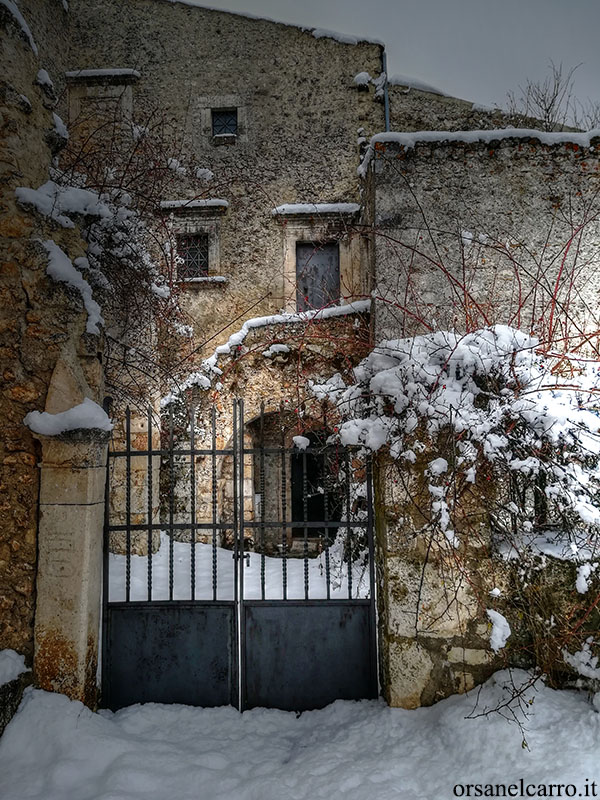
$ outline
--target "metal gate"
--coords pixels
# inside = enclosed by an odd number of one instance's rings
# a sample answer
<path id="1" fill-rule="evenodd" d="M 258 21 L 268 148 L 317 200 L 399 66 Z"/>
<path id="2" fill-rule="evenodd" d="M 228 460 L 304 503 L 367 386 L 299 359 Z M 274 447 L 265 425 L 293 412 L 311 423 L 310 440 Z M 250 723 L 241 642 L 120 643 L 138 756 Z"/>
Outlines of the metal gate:
<path id="1" fill-rule="evenodd" d="M 365 451 L 335 444 L 325 423 L 295 437 L 285 408 L 245 421 L 243 401 L 236 401 L 227 427 L 214 407 L 207 422 L 192 408 L 183 426 L 171 408 L 159 434 L 151 408 L 143 420 L 127 410 L 121 444 L 116 443 L 109 452 L 105 536 L 102 679 L 102 705 L 114 709 L 140 702 L 181 703 L 204 706 L 234 705 L 242 710 L 257 706 L 299 711 L 321 707 L 337 699 L 375 698 L 377 690 L 371 459 Z M 229 432 L 225 444 L 221 437 L 225 427 Z"/>

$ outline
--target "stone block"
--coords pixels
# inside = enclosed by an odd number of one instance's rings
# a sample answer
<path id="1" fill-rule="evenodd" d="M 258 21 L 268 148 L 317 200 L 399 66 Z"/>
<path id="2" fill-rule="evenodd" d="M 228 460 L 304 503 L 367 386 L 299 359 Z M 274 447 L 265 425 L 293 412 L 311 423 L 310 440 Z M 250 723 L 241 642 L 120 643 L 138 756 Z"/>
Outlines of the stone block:
<path id="1" fill-rule="evenodd" d="M 385 688 L 385 693 L 389 704 L 393 707 L 412 709 L 420 706 L 422 693 L 430 684 L 434 667 L 434 663 L 428 652 L 417 641 L 407 640 L 401 641 L 391 641 L 386 643 L 388 664 L 388 684 Z"/>
<path id="2" fill-rule="evenodd" d="M 487 665 L 493 658 L 492 654 L 488 651 L 481 649 L 477 649 L 456 647 L 452 647 L 449 651 L 447 657 L 450 662 L 460 664 L 473 665 Z"/>

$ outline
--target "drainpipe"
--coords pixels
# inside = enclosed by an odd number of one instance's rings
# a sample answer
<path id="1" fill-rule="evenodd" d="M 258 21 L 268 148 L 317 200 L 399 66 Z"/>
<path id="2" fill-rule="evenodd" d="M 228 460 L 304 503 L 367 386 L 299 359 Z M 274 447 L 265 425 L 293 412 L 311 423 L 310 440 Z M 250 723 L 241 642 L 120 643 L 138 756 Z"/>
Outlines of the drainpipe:
<path id="1" fill-rule="evenodd" d="M 382 51 L 382 71 L 385 75 L 384 90 L 384 103 L 385 125 L 385 131 L 390 132 L 390 113 L 389 98 L 388 85 L 387 62 L 387 55 L 384 47 Z"/>

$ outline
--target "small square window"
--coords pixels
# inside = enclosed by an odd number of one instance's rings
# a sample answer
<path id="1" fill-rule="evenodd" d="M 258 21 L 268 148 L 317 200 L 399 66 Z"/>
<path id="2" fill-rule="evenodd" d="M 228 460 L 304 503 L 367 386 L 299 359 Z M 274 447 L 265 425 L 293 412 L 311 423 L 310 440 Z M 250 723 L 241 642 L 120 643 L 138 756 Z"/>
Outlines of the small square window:
<path id="1" fill-rule="evenodd" d="M 177 251 L 179 256 L 183 261 L 178 268 L 178 278 L 181 280 L 191 280 L 195 278 L 204 277 L 208 277 L 209 261 L 209 238 L 207 232 L 200 232 L 192 234 L 183 234 L 177 236 Z"/>
<path id="2" fill-rule="evenodd" d="M 237 109 L 212 109 L 212 136 L 236 136 L 238 131 L 238 114 Z"/>

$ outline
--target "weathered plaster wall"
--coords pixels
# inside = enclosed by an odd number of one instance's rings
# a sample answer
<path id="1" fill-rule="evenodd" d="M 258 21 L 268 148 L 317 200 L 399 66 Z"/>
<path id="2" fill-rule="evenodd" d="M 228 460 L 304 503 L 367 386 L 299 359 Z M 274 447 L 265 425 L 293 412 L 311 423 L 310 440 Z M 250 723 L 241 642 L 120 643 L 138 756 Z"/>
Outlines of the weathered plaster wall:
<path id="1" fill-rule="evenodd" d="M 180 131 L 180 140 L 173 143 L 173 155 L 185 163 L 190 159 L 214 172 L 214 178 L 208 185 L 201 180 L 182 181 L 181 197 L 224 197 L 230 206 L 219 223 L 220 263 L 216 269 L 228 282 L 186 289 L 185 305 L 197 327 L 197 345 L 232 320 L 280 310 L 294 293 L 284 283 L 284 237 L 281 224 L 270 216 L 273 208 L 283 203 L 360 201 L 360 188 L 356 171 L 359 156 L 358 127 L 364 127 L 368 135 L 383 128 L 383 109 L 371 91 L 360 92 L 353 82 L 353 76 L 364 69 L 378 75 L 381 66 L 380 47 L 374 44 L 345 45 L 328 38 L 317 39 L 299 28 L 158 0 L 135 0 L 131 2 L 76 0 L 71 5 L 73 20 L 69 68 L 131 67 L 142 73 L 133 90 L 133 116 L 141 120 L 149 108 L 160 107 Z M 214 142 L 210 129 L 210 108 L 238 107 L 239 133 L 234 145 Z M 119 19 L 119 36 L 105 21 Z M 231 330 L 226 330 L 219 336 L 226 339 Z"/>
<path id="2" fill-rule="evenodd" d="M 24 2 L 19 5 L 40 51 L 38 58 L 8 11 L 0 7 L 0 24 L 3 34 L 3 75 L 0 83 L 2 164 L 1 168 L 0 245 L 2 260 L 0 271 L 1 334 L 0 371 L 2 378 L 0 409 L 4 431 L 0 454 L 0 648 L 12 648 L 32 659 L 36 572 L 40 448 L 22 422 L 29 410 L 62 411 L 88 395 L 98 400 L 103 389 L 97 337 L 85 334 L 86 317 L 79 293 L 51 280 L 46 273 L 48 257 L 40 242 L 51 238 L 73 258 L 84 254 L 84 244 L 77 229 L 66 230 L 17 205 L 14 190 L 17 186 L 37 187 L 48 179 L 55 141 L 47 135 L 54 127 L 52 112 L 56 102 L 55 93 L 35 82 L 39 68 L 46 68 L 51 76 L 64 70 L 63 58 L 67 50 L 67 20 L 62 4 L 49 0 L 35 3 Z"/>
<path id="3" fill-rule="evenodd" d="M 595 140 L 589 148 L 567 142 L 544 144 L 534 138 L 481 142 L 447 142 L 440 140 L 406 147 L 397 142 L 378 144 L 373 169 L 376 213 L 374 239 L 378 294 L 391 304 L 376 303 L 375 339 L 394 338 L 441 329 L 469 330 L 493 323 L 509 324 L 559 342 L 567 334 L 579 345 L 583 330 L 593 334 L 590 342 L 597 347 L 599 209 L 596 198 L 600 184 L 600 169 Z M 487 496 L 496 481 L 485 482 L 486 468 L 478 469 L 484 484 L 473 486 L 455 505 L 462 517 L 452 522 L 462 546 L 455 552 L 431 523 L 431 498 L 427 492 L 426 464 L 439 453 L 440 443 L 424 441 L 423 462 L 395 464 L 382 462 L 378 487 L 380 637 L 383 681 L 389 703 L 410 707 L 431 702 L 451 692 L 468 690 L 506 662 L 528 667 L 536 662 L 558 682 L 560 670 L 566 671 L 557 641 L 538 627 L 537 619 L 564 619 L 564 609 L 580 610 L 570 568 L 555 564 L 550 578 L 539 568 L 529 585 L 531 596 L 525 600 L 521 582 L 506 564 L 492 556 Z M 494 607 L 488 591 L 495 585 L 506 595 L 500 608 L 514 629 L 508 647 L 495 658 L 490 649 L 486 607 Z"/>
<path id="4" fill-rule="evenodd" d="M 600 184 L 600 163 L 594 141 L 590 148 L 568 143 L 542 144 L 536 139 L 506 139 L 484 143 L 445 142 L 420 143 L 409 149 L 398 143 L 379 144 L 374 165 L 376 190 L 375 254 L 379 292 L 397 304 L 392 311 L 382 310 L 378 317 L 378 338 L 423 332 L 430 328 L 454 327 L 462 330 L 495 323 L 506 323 L 535 333 L 543 340 L 551 332 L 554 338 L 598 329 L 598 243 L 600 236 L 597 195 Z"/>
<path id="5" fill-rule="evenodd" d="M 392 131 L 457 131 L 490 129 L 512 127 L 541 128 L 542 124 L 539 120 L 507 113 L 498 109 L 490 108 L 465 100 L 427 91 L 411 88 L 406 85 L 390 83 L 388 88 L 390 107 L 390 127 Z"/>

